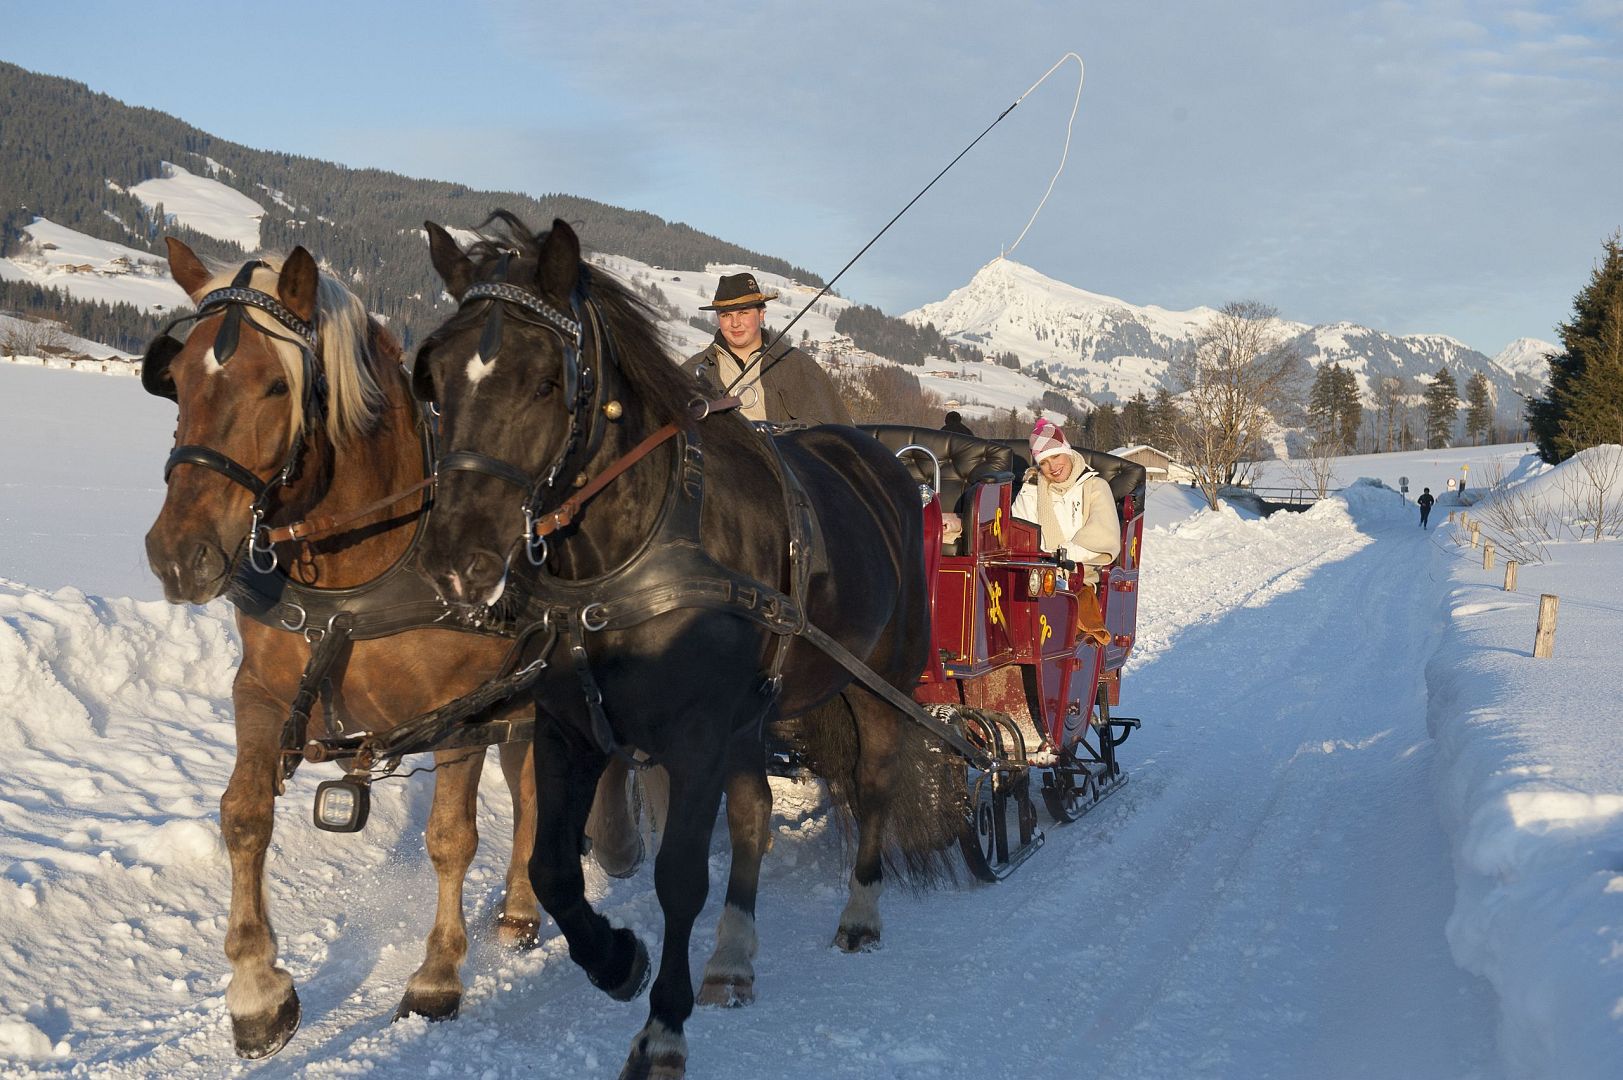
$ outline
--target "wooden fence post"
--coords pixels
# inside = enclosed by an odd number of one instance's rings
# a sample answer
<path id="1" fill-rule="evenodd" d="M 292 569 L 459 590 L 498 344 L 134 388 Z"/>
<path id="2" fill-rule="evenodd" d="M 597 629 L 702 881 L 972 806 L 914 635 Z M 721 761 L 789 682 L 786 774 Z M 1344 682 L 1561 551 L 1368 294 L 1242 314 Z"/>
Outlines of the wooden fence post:
<path id="1" fill-rule="evenodd" d="M 1517 591 L 1517 573 L 1518 563 L 1514 560 L 1507 560 L 1505 574 L 1504 591 Z"/>
<path id="2" fill-rule="evenodd" d="M 1548 658 L 1552 656 L 1556 628 L 1559 597 L 1553 594 L 1541 594 L 1533 654 L 1535 658 Z"/>
<path id="3" fill-rule="evenodd" d="M 1483 569 L 1488 570 L 1493 569 L 1495 560 L 1495 551 L 1493 543 L 1491 540 L 1484 542 L 1483 553 Z"/>
<path id="4" fill-rule="evenodd" d="M 1447 522 L 1451 524 L 1455 521 L 1455 511 L 1449 511 L 1448 513 Z"/>
<path id="5" fill-rule="evenodd" d="M 1470 527 L 1470 546 L 1473 548 L 1480 546 L 1480 528 L 1477 524 L 1473 522 Z"/>

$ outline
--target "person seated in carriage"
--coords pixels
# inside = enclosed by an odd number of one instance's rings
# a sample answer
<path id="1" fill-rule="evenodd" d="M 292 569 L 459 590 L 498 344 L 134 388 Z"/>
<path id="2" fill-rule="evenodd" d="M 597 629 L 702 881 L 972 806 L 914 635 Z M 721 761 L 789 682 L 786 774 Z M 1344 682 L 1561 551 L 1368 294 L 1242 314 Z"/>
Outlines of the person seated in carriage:
<path id="1" fill-rule="evenodd" d="M 1072 588 L 1078 597 L 1078 622 L 1081 632 L 1100 646 L 1108 641 L 1096 593 L 1100 567 L 1112 564 L 1121 552 L 1121 523 L 1110 486 L 1068 442 L 1062 429 L 1045 418 L 1039 418 L 1029 438 L 1033 466 L 1012 504 L 1013 515 L 1038 525 L 1042 550 L 1062 555 L 1078 565 L 1081 584 L 1073 577 Z"/>
<path id="2" fill-rule="evenodd" d="M 748 367 L 750 372 L 732 391 L 746 400 L 741 410 L 749 420 L 798 425 L 853 424 L 828 374 L 811 358 L 785 341 L 777 341 L 763 358 L 765 304 L 779 294 L 762 290 L 753 274 L 741 273 L 721 276 L 712 303 L 700 309 L 716 312 L 719 327 L 712 344 L 683 363 L 683 370 L 697 377 L 708 392 L 719 395 Z"/>

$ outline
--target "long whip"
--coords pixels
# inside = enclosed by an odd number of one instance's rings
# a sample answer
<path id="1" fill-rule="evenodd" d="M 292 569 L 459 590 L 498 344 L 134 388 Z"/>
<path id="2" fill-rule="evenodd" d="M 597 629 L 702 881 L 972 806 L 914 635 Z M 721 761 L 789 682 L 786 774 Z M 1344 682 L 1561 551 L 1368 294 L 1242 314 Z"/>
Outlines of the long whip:
<path id="1" fill-rule="evenodd" d="M 1016 247 L 1031 227 L 1064 167 L 1068 153 L 1072 128 L 1079 103 L 1085 72 L 1083 61 L 1076 52 L 1067 52 L 950 161 L 881 228 L 765 346 L 726 387 L 724 393 L 730 395 L 757 365 L 761 363 L 815 304 L 824 297 L 853 265 L 956 164 L 1067 60 L 1074 59 L 1079 66 L 1079 79 L 1076 98 L 1067 127 L 1066 141 L 1060 164 L 1036 209 L 1015 242 Z"/>

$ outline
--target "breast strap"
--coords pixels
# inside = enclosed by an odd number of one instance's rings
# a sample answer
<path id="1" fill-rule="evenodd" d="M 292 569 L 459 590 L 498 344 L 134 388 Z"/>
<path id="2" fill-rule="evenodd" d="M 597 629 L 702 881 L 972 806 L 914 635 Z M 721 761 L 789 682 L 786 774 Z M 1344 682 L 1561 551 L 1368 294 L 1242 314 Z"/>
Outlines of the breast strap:
<path id="1" fill-rule="evenodd" d="M 789 529 L 789 593 L 784 592 L 720 564 L 705 551 L 700 534 L 706 471 L 700 435 L 693 430 L 677 435 L 675 464 L 657 523 L 640 549 L 621 566 L 604 575 L 582 582 L 568 582 L 543 572 L 529 584 L 531 606 L 545 609 L 567 634 L 571 658 L 588 707 L 593 739 L 605 753 L 617 754 L 644 768 L 652 759 L 632 757 L 612 736 L 586 645 L 586 634 L 632 628 L 666 613 L 693 608 L 728 612 L 751 621 L 777 638 L 761 679 L 762 709 L 752 723 L 759 723 L 781 692 L 782 671 L 792 639 L 805 628 L 804 599 L 817 531 L 815 515 L 798 477 L 788 468 L 769 439 L 784 495 Z"/>

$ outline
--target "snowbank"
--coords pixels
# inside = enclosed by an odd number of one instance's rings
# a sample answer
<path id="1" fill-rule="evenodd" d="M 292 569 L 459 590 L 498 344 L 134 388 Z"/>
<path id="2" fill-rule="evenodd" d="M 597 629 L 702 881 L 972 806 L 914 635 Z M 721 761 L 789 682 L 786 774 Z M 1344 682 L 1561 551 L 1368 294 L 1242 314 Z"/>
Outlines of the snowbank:
<path id="1" fill-rule="evenodd" d="M 1501 996 L 1501 1046 L 1513 1074 L 1571 1080 L 1617 1077 L 1623 1059 L 1623 736 L 1623 707 L 1617 695 L 1616 642 L 1623 637 L 1623 542 L 1553 541 L 1546 563 L 1521 567 L 1518 593 L 1502 592 L 1502 571 L 1484 571 L 1479 553 L 1452 544 L 1454 529 L 1443 528 L 1432 564 L 1450 583 L 1443 642 L 1428 665 L 1429 727 L 1439 747 L 1439 809 L 1454 844 L 1459 896 L 1447 932 L 1459 964 L 1488 978 Z M 1559 516 L 1570 518 L 1578 509 L 1559 498 L 1583 463 L 1569 462 L 1554 470 L 1529 466 L 1517 471 L 1530 489 Z M 1539 594 L 1561 596 L 1554 657 L 1536 660 L 1531 656 Z"/>

